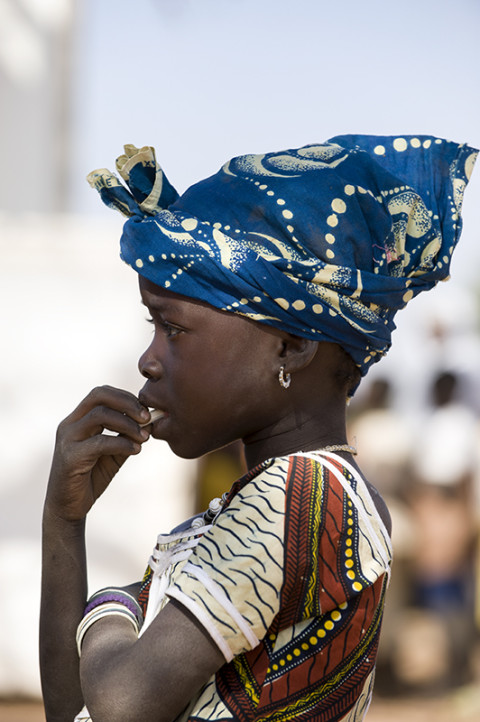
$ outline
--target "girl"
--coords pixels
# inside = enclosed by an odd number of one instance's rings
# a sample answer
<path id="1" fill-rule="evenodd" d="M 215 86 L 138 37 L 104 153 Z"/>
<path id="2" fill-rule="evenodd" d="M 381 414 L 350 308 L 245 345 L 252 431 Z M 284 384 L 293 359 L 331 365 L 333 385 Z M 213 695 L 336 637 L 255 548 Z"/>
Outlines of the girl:
<path id="1" fill-rule="evenodd" d="M 391 560 L 390 519 L 383 500 L 358 469 L 345 433 L 345 404 L 370 366 L 390 348 L 394 313 L 419 292 L 448 276 L 451 253 L 459 237 L 462 195 L 477 153 L 467 146 L 424 136 L 387 137 L 341 136 L 322 144 L 284 152 L 237 157 L 179 198 L 155 160 L 153 149 L 128 146 L 116 165 L 127 187 L 104 169 L 88 177 L 105 202 L 128 215 L 121 241 L 122 258 L 138 272 L 142 300 L 150 314 L 155 336 L 138 363 L 145 382 L 139 396 L 111 387 L 95 388 L 59 426 L 44 510 L 44 555 L 41 624 L 41 666 L 47 720 L 141 721 L 180 720 L 310 720 L 355 722 L 364 718 L 371 696 L 379 635 Z M 85 520 L 89 510 L 110 483 L 118 469 L 150 436 L 166 441 L 177 455 L 194 459 L 241 438 L 249 471 L 204 513 L 158 539 L 142 582 L 128 589 L 102 589 L 87 600 Z"/>

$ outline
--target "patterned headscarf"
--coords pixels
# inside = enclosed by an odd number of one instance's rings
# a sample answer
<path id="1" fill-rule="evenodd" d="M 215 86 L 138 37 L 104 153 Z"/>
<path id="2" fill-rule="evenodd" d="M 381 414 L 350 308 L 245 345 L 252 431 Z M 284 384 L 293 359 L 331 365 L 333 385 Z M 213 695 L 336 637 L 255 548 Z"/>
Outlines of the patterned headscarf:
<path id="1" fill-rule="evenodd" d="M 163 288 L 307 338 L 339 343 L 351 356 L 363 374 L 390 348 L 394 314 L 420 291 L 427 290 L 448 277 L 452 253 L 460 234 L 462 197 L 478 152 L 468 146 L 428 136 L 383 137 L 346 135 L 333 138 L 327 142 L 281 152 L 241 156 L 228 161 L 218 173 L 192 186 L 180 198 L 156 161 L 153 148 L 125 146 L 125 154 L 117 160 L 117 169 L 127 187 L 105 168 L 94 172 L 87 178 L 106 204 L 131 217 L 125 224 L 121 240 L 121 255 L 138 273 Z"/>

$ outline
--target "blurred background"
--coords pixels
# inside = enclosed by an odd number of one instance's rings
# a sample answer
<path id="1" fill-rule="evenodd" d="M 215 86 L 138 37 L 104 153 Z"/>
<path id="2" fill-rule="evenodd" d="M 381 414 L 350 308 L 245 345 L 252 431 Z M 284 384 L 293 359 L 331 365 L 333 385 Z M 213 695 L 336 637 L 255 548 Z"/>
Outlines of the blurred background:
<path id="1" fill-rule="evenodd" d="M 142 384 L 135 364 L 150 335 L 139 300 L 135 275 L 117 259 L 121 217 L 105 209 L 83 179 L 92 168 L 113 166 L 125 143 L 156 146 L 158 158 L 180 193 L 197 180 L 212 174 L 232 155 L 294 147 L 343 133 L 432 134 L 480 147 L 479 43 L 480 7 L 478 0 L 405 0 L 401 3 L 309 0 L 0 0 L 0 289 L 1 309 L 0 442 L 0 720 L 42 720 L 37 656 L 41 510 L 57 424 L 94 385 L 107 383 L 137 392 Z M 377 689 L 368 720 L 479 720 L 480 714 L 478 539 L 480 488 L 480 173 L 477 167 L 464 199 L 464 232 L 452 264 L 452 280 L 415 301 L 399 315 L 392 352 L 366 378 L 350 407 L 350 440 L 359 447 L 359 462 L 388 500 L 394 520 L 395 565 L 379 661 Z M 162 444 L 148 443 L 141 455 L 128 463 L 89 519 L 90 587 L 127 583 L 140 578 L 157 535 L 193 512 L 221 476 L 226 479 L 240 464 L 236 448 L 198 464 L 177 459 Z"/>

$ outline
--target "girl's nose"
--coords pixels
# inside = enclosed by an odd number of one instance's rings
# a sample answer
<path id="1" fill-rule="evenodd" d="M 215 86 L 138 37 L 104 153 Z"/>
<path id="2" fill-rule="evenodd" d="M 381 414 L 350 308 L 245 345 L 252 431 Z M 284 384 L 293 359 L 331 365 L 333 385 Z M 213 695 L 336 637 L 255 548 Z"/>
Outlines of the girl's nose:
<path id="1" fill-rule="evenodd" d="M 162 376 L 162 366 L 160 361 L 153 353 L 152 345 L 139 357 L 138 366 L 139 370 L 142 376 L 150 380 L 156 380 Z"/>

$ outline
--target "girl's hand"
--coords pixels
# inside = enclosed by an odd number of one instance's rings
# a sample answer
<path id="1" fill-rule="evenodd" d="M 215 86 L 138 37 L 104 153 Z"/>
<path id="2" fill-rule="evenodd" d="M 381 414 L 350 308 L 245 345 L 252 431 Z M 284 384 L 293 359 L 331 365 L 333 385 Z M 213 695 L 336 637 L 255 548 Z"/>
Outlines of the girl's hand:
<path id="1" fill-rule="evenodd" d="M 128 457 L 139 453 L 143 442 L 149 438 L 149 432 L 139 426 L 149 421 L 150 413 L 132 393 L 107 386 L 103 386 L 92 390 L 73 412 L 58 427 L 54 452 L 45 505 L 49 512 L 66 521 L 82 520 L 105 489 Z M 104 429 L 117 434 L 104 434 Z"/>

